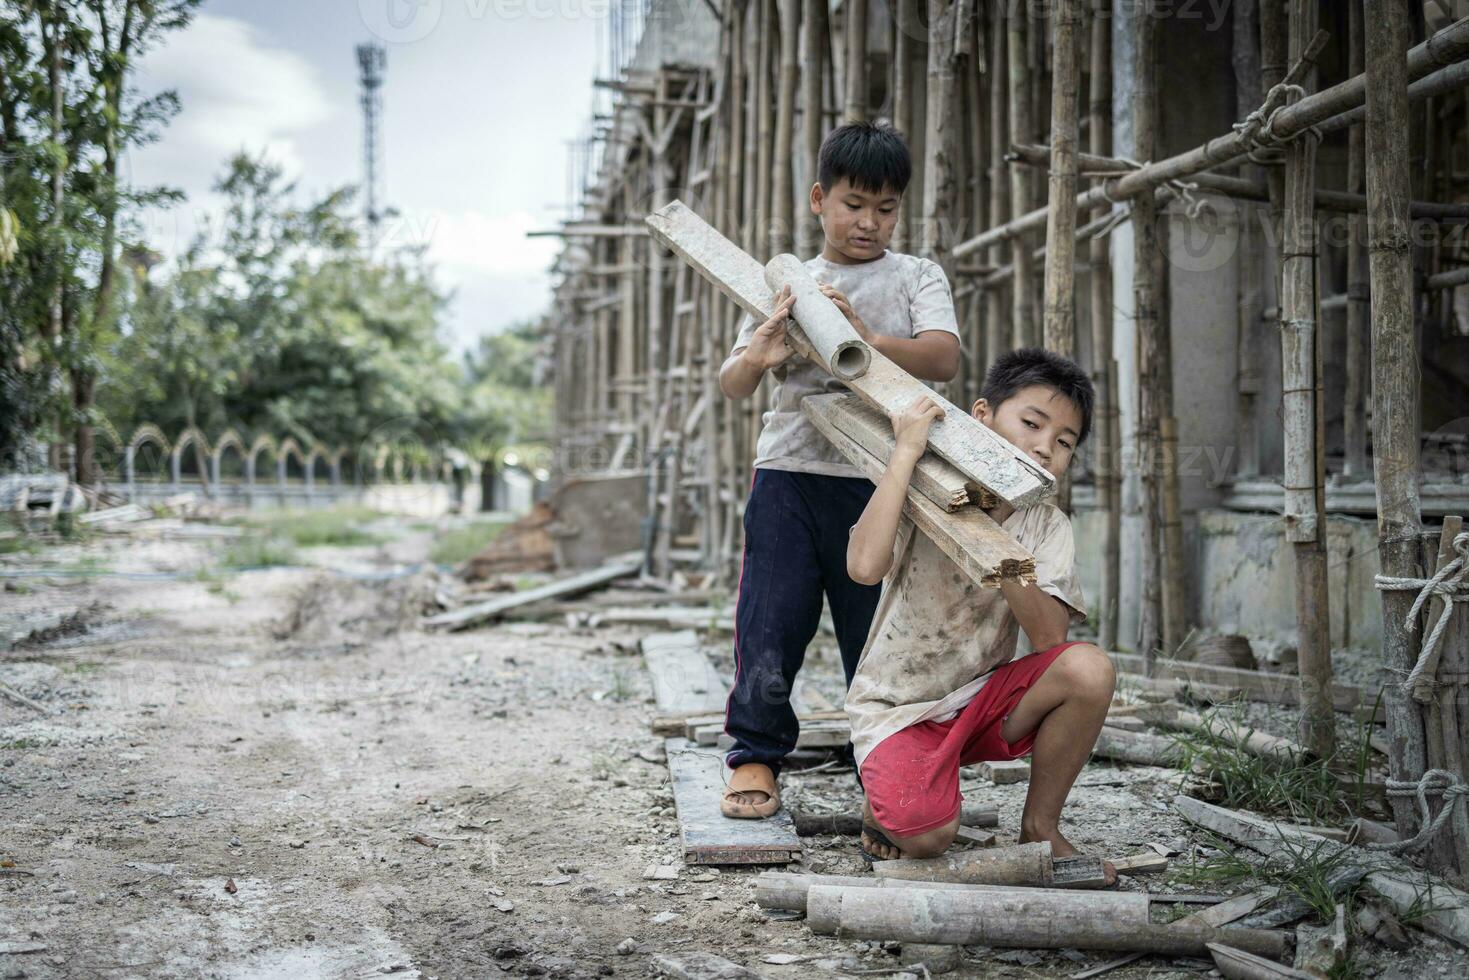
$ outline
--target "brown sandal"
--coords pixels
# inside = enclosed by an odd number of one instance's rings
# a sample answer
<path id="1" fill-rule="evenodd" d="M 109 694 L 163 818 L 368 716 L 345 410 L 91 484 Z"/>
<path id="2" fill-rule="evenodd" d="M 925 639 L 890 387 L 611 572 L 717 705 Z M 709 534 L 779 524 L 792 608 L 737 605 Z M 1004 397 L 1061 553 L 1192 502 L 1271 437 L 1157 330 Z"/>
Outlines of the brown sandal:
<path id="1" fill-rule="evenodd" d="M 732 770 L 726 784 L 726 790 L 720 802 L 721 813 L 727 817 L 739 819 L 762 819 L 773 815 L 780 807 L 779 792 L 776 779 L 770 767 L 759 763 L 747 763 Z M 765 793 L 766 798 L 757 802 L 752 796 L 758 793 Z"/>

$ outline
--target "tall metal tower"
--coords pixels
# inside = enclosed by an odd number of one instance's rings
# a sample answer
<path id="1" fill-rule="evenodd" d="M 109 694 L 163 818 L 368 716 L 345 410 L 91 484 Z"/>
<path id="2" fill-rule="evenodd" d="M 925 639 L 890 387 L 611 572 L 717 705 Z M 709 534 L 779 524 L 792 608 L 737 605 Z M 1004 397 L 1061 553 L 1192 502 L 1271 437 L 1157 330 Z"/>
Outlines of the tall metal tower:
<path id="1" fill-rule="evenodd" d="M 380 45 L 369 43 L 355 47 L 360 70 L 360 103 L 363 111 L 364 195 L 364 213 L 367 220 L 370 244 L 376 245 L 382 213 L 379 206 L 381 193 L 379 168 L 380 142 L 381 91 L 386 64 L 386 52 Z"/>

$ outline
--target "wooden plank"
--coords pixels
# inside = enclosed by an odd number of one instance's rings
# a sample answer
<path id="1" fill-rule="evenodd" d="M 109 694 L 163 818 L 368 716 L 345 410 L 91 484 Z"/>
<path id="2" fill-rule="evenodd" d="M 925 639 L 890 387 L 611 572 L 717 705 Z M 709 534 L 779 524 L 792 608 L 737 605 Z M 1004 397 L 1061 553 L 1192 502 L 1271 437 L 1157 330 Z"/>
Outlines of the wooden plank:
<path id="1" fill-rule="evenodd" d="M 847 744 L 851 737 L 850 723 L 844 720 L 821 720 L 801 721 L 796 745 L 797 749 L 839 748 Z M 724 721 L 715 724 L 701 726 L 695 730 L 693 740 L 697 744 L 703 746 L 713 745 L 725 751 L 733 747 L 735 741 L 724 732 Z"/>
<path id="2" fill-rule="evenodd" d="M 1160 659 L 1155 662 L 1155 678 L 1169 678 L 1237 688 L 1246 699 L 1268 703 L 1298 704 L 1300 699 L 1300 682 L 1297 676 Z M 1370 705 L 1375 696 L 1350 685 L 1334 683 L 1332 689 L 1333 705 L 1338 710 L 1349 711 L 1363 703 Z M 1139 672 L 1143 670 L 1143 658 L 1139 655 L 1109 651 L 1109 656 L 1119 671 Z"/>
<path id="3" fill-rule="evenodd" d="M 903 513 L 974 581 L 983 587 L 998 587 L 1002 580 L 1033 581 L 1035 577 L 1034 557 L 979 508 L 968 507 L 949 513 L 909 484 Z M 802 407 L 823 434 L 874 483 L 880 482 L 885 465 L 820 414 Z"/>
<path id="4" fill-rule="evenodd" d="M 845 382 L 865 401 L 884 412 L 902 411 L 919 395 L 928 395 L 945 409 L 946 418 L 930 427 L 929 446 L 967 476 L 1019 509 L 1054 493 L 1055 479 L 1015 446 L 911 376 L 879 352 L 872 349 L 868 369 L 862 376 Z M 774 310 L 773 293 L 765 281 L 763 266 L 676 199 L 644 218 L 655 239 L 676 254 L 745 311 L 762 321 Z M 820 357 L 798 324 L 790 321 L 786 334 L 797 353 L 819 361 Z"/>
<path id="5" fill-rule="evenodd" d="M 724 709 L 728 691 L 727 685 L 699 646 L 697 635 L 692 629 L 677 632 L 654 634 L 641 639 L 640 648 L 646 665 L 651 675 L 658 710 L 663 715 L 712 713 Z"/>
<path id="6" fill-rule="evenodd" d="M 720 813 L 719 804 L 725 788 L 725 768 L 721 752 L 699 747 L 682 738 L 668 738 L 665 743 L 685 862 L 691 864 L 783 864 L 800 857 L 802 846 L 789 813 L 783 809 L 767 819 L 751 820 L 726 818 Z"/>
<path id="7" fill-rule="evenodd" d="M 834 393 L 827 395 L 809 396 L 803 400 L 803 410 L 823 414 L 840 430 L 887 466 L 896 442 L 889 420 L 854 396 L 847 394 Z M 972 484 L 950 464 L 930 451 L 924 453 L 914 468 L 911 480 L 912 486 L 946 511 L 955 511 L 970 501 L 969 485 L 981 490 L 976 484 Z"/>
<path id="8" fill-rule="evenodd" d="M 538 601 L 569 596 L 588 591 L 606 583 L 635 574 L 642 568 L 642 560 L 641 556 L 634 558 L 621 558 L 603 566 L 560 581 L 447 612 L 425 619 L 422 625 L 428 628 L 446 628 L 452 631 L 464 629 L 495 619 L 507 611 Z"/>

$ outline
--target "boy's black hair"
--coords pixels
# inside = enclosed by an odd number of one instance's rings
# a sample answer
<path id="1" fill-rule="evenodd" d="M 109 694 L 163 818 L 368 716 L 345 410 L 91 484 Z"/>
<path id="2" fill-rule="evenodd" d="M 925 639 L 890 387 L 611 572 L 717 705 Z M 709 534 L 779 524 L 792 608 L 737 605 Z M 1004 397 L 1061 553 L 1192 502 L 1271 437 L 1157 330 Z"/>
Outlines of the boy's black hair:
<path id="1" fill-rule="evenodd" d="M 1093 384 L 1084 371 L 1071 359 L 1042 348 L 1032 347 L 1013 350 L 999 356 L 987 373 L 979 396 L 995 411 L 1002 403 L 1023 388 L 1034 385 L 1044 385 L 1055 389 L 1075 405 L 1081 416 L 1081 427 L 1078 437 L 1078 447 L 1087 439 L 1091 427 L 1095 396 Z"/>
<path id="2" fill-rule="evenodd" d="M 818 157 L 818 180 L 824 192 L 829 192 L 836 183 L 845 177 L 856 189 L 872 193 L 881 193 L 884 189 L 893 188 L 901 196 L 911 179 L 912 169 L 910 153 L 903 136 L 891 126 L 867 122 L 852 122 L 836 128 L 824 138 Z"/>

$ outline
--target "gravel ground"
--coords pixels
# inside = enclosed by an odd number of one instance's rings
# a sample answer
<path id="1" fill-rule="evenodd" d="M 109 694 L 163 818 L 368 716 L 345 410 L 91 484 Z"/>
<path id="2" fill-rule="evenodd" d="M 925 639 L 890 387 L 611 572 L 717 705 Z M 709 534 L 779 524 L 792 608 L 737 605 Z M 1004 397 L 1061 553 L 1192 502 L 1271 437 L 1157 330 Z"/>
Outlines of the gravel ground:
<path id="1" fill-rule="evenodd" d="M 384 545 L 310 551 L 313 567 L 234 573 L 211 571 L 220 542 L 107 537 L 1 561 L 0 628 L 0 680 L 45 708 L 46 713 L 0 698 L 0 866 L 0 915 L 0 950 L 40 946 L 35 952 L 0 952 L 0 977 L 422 977 L 658 975 L 658 957 L 706 951 L 773 978 L 898 974 L 897 945 L 814 937 L 802 922 L 769 917 L 753 904 L 755 869 L 684 867 L 660 739 L 648 734 L 654 707 L 632 629 L 521 622 L 458 634 L 427 634 L 416 626 L 437 581 L 432 571 L 361 580 L 414 568 L 428 553 L 430 531 L 404 521 Z M 1096 763 L 1083 772 L 1063 829 L 1082 848 L 1113 856 L 1136 854 L 1155 843 L 1180 851 L 1169 874 L 1125 879 L 1123 888 L 1199 892 L 1177 878 L 1197 844 L 1168 803 L 1179 790 L 1176 772 Z M 1397 955 L 1367 941 L 1358 945 L 1361 973 L 1386 977 L 1469 976 L 1469 959 L 1430 937 Z M 1108 959 L 1100 954 L 967 949 L 957 976 L 1063 976 Z M 814 761 L 783 779 L 790 807 L 853 812 L 860 802 L 853 776 Z M 993 786 L 965 773 L 965 799 L 1000 809 L 999 843 L 1014 842 L 1025 785 Z M 808 838 L 807 871 L 865 874 L 852 838 Z M 815 643 L 802 677 L 838 705 L 843 681 L 828 637 Z M 1211 964 L 1150 957 L 1109 976 L 1197 976 Z M 1289 735 L 1288 712 L 1265 708 L 1259 724 Z M 714 662 L 731 669 L 727 639 L 709 637 Z M 678 865 L 676 881 L 646 880 L 651 865 Z"/>

